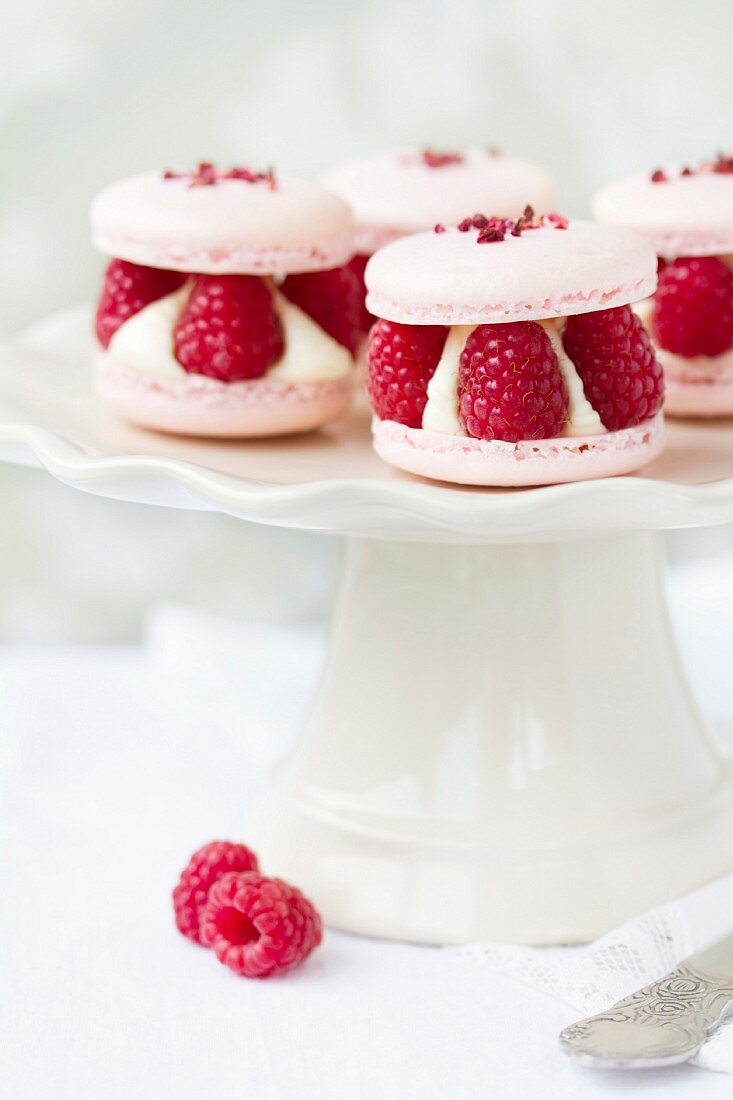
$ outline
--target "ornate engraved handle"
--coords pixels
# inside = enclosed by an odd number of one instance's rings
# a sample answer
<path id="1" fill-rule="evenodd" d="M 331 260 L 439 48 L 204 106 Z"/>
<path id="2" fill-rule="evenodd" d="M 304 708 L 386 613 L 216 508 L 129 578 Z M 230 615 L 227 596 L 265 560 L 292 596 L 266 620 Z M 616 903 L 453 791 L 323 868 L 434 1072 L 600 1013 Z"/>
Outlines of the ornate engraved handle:
<path id="1" fill-rule="evenodd" d="M 703 972 L 689 961 L 682 963 L 668 975 L 621 1000 L 605 1012 L 585 1019 L 564 1029 L 560 1035 L 560 1045 L 564 1052 L 583 1064 L 612 1068 L 638 1068 L 683 1062 L 694 1056 L 733 1005 L 733 978 Z"/>

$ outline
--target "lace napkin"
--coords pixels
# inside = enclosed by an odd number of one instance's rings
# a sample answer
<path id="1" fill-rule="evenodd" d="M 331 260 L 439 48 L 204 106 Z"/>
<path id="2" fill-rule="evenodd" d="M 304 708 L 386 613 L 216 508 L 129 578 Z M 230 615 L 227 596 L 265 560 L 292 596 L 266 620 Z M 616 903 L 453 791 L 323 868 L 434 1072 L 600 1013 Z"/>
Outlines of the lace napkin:
<path id="1" fill-rule="evenodd" d="M 733 931 L 733 873 L 685 897 L 635 918 L 591 944 L 578 947 L 533 948 L 501 943 L 483 942 L 446 950 L 471 957 L 494 973 L 500 973 L 568 1004 L 576 1011 L 568 1022 L 599 1012 L 632 992 L 667 973 L 684 958 Z M 703 1047 L 693 1062 L 706 1069 L 733 1074 L 733 1014 Z"/>

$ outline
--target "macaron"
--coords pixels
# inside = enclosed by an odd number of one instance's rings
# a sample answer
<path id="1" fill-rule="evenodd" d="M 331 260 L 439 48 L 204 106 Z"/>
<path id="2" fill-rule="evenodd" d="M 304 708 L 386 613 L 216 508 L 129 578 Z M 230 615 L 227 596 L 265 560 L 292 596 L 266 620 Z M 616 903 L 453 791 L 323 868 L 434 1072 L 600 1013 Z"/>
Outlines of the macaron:
<path id="1" fill-rule="evenodd" d="M 601 189 L 593 199 L 593 212 L 599 222 L 632 230 L 647 239 L 659 256 L 659 279 L 656 293 L 640 305 L 638 311 L 650 330 L 667 378 L 665 410 L 672 415 L 709 417 L 733 415 L 733 157 L 722 155 L 696 166 L 668 166 L 622 179 Z"/>
<path id="2" fill-rule="evenodd" d="M 453 228 L 438 224 L 433 230 L 395 241 L 377 252 L 366 267 L 367 307 L 379 319 L 370 333 L 368 390 L 374 413 L 373 436 L 376 451 L 388 462 L 408 472 L 443 481 L 482 486 L 529 486 L 605 477 L 634 471 L 658 455 L 663 445 L 663 377 L 647 332 L 629 304 L 651 295 L 656 285 L 656 256 L 650 244 L 629 231 L 549 214 L 538 217 L 530 206 L 516 219 L 471 214 Z"/>
<path id="3" fill-rule="evenodd" d="M 386 153 L 337 166 L 324 177 L 325 185 L 345 200 L 353 210 L 356 221 L 354 266 L 363 271 L 367 258 L 384 245 L 405 235 L 433 228 L 436 223 L 455 224 L 468 212 L 489 208 L 499 217 L 509 217 L 528 203 L 541 210 L 553 209 L 556 203 L 555 183 L 546 171 L 528 162 L 508 156 L 492 148 L 469 148 L 460 150 L 417 149 Z M 367 328 L 372 319 L 366 314 L 364 323 Z"/>
<path id="4" fill-rule="evenodd" d="M 346 412 L 353 392 L 354 355 L 360 335 L 361 284 L 348 263 L 353 251 L 353 219 L 346 202 L 319 185 L 241 166 L 224 171 L 207 162 L 190 171 L 154 171 L 112 184 L 95 197 L 91 210 L 93 243 L 110 257 L 97 307 L 95 330 L 101 348 L 94 369 L 101 398 L 128 421 L 146 428 L 189 435 L 247 438 L 307 431 L 325 424 Z"/>

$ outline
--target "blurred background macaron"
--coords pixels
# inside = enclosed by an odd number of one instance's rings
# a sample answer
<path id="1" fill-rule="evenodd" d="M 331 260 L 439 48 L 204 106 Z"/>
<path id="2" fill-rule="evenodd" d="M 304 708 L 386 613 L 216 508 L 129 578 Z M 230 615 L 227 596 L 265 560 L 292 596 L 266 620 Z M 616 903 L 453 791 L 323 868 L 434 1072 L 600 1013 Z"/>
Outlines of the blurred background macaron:
<path id="1" fill-rule="evenodd" d="M 367 260 L 378 248 L 405 235 L 432 228 L 436 223 L 454 225 L 477 211 L 486 211 L 501 217 L 514 217 L 528 202 L 538 210 L 553 210 L 557 200 L 555 184 L 548 172 L 532 163 L 509 156 L 494 147 L 460 149 L 424 148 L 385 153 L 345 163 L 332 169 L 324 178 L 326 185 L 348 203 L 354 213 L 356 223 L 354 268 L 362 275 Z M 363 327 L 368 328 L 373 318 L 366 312 Z"/>
<path id="2" fill-rule="evenodd" d="M 659 256 L 659 282 L 655 294 L 640 305 L 639 312 L 651 332 L 667 378 L 666 412 L 674 415 L 708 417 L 733 416 L 733 156 L 721 154 L 697 165 L 669 165 L 620 179 L 597 192 L 592 204 L 595 217 L 606 224 L 627 227 L 647 239 Z"/>

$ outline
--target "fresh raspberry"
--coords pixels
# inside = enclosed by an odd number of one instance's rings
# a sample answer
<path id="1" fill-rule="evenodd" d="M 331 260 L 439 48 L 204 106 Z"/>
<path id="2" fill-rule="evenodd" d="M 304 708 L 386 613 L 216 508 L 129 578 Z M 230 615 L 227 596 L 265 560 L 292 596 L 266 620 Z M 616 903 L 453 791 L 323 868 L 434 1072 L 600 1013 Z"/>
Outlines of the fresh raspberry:
<path id="1" fill-rule="evenodd" d="M 394 421 L 415 428 L 421 427 L 424 409 L 427 402 L 427 386 L 439 362 L 448 332 L 445 326 L 417 326 L 401 324 L 379 319 L 372 328 L 369 337 L 369 368 L 367 388 L 374 411 L 380 419 Z"/>
<path id="2" fill-rule="evenodd" d="M 176 357 L 187 372 L 205 375 L 227 383 L 260 377 L 283 355 L 284 343 L 282 327 L 274 307 L 273 297 L 267 285 L 261 278 L 251 275 L 230 274 L 221 276 L 205 275 L 197 276 L 189 299 L 177 322 L 174 335 Z"/>
<path id="3" fill-rule="evenodd" d="M 733 272 L 719 257 L 681 258 L 666 264 L 660 272 L 651 321 L 652 331 L 661 348 L 684 357 L 704 356 L 713 357 L 722 354 L 733 346 Z"/>
<path id="4" fill-rule="evenodd" d="M 214 950 L 218 959 L 238 975 L 251 978 L 263 978 L 292 969 L 301 963 L 322 940 L 322 924 L 320 915 L 300 891 L 280 880 L 267 878 L 255 872 L 225 874 L 212 888 L 204 909 L 201 924 L 201 942 Z"/>
<path id="5" fill-rule="evenodd" d="M 459 418 L 469 436 L 485 440 L 503 440 L 509 442 L 550 438 L 561 434 L 567 417 L 568 394 L 562 373 L 550 339 L 540 325 L 531 321 L 480 325 L 470 334 L 460 355 L 458 380 Z"/>
<path id="6" fill-rule="evenodd" d="M 356 276 L 359 281 L 361 299 L 361 303 L 359 323 L 360 333 L 368 333 L 377 318 L 368 311 L 365 304 L 366 290 L 364 275 L 366 265 L 370 257 L 366 255 L 356 254 L 349 262 L 349 266 Z"/>
<path id="7" fill-rule="evenodd" d="M 258 871 L 257 857 L 246 846 L 225 841 L 212 841 L 194 853 L 181 875 L 178 883 L 173 892 L 174 911 L 176 924 L 181 933 L 196 942 L 200 942 L 200 923 L 204 906 L 211 888 L 225 873 Z"/>
<path id="8" fill-rule="evenodd" d="M 662 406 L 664 391 L 662 368 L 656 359 L 649 335 L 638 317 L 628 305 L 569 317 L 563 335 L 563 344 L 566 352 L 573 362 L 582 381 L 585 395 L 607 429 L 613 431 L 633 426 L 655 415 Z"/>
<path id="9" fill-rule="evenodd" d="M 323 271 L 287 275 L 281 287 L 282 293 L 292 302 L 306 313 L 327 333 L 354 355 L 362 331 L 363 291 L 356 273 L 349 263 L 341 267 Z"/>
<path id="10" fill-rule="evenodd" d="M 142 266 L 121 259 L 112 259 L 105 270 L 103 286 L 97 308 L 95 324 L 95 333 L 102 347 L 107 348 L 113 336 L 122 324 L 148 304 L 178 289 L 188 276 L 178 272 Z"/>

